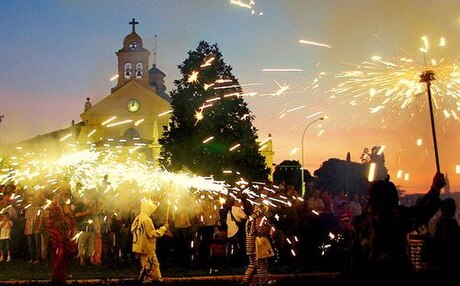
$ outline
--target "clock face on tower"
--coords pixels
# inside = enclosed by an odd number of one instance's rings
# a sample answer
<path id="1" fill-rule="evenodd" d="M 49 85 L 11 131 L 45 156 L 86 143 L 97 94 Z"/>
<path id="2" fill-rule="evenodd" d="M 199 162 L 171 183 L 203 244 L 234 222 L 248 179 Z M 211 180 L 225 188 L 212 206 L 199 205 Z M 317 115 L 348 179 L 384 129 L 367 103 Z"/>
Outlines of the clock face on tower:
<path id="1" fill-rule="evenodd" d="M 138 100 L 134 99 L 130 99 L 127 103 L 127 107 L 128 111 L 133 112 L 133 113 L 138 111 L 140 107 L 140 102 Z"/>

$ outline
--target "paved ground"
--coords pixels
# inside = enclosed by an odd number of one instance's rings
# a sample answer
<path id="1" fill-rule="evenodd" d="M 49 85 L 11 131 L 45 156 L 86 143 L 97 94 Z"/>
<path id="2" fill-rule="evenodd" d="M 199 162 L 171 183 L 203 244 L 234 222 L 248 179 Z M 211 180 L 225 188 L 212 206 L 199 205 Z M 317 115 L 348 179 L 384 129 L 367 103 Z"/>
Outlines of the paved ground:
<path id="1" fill-rule="evenodd" d="M 337 285 L 340 280 L 339 273 L 313 273 L 311 274 L 278 274 L 270 276 L 271 284 L 278 286 L 284 285 L 288 286 L 299 285 Z M 165 277 L 161 283 L 144 283 L 144 285 L 201 285 L 199 286 L 216 285 L 222 286 L 233 285 L 238 285 L 244 276 L 240 275 L 223 275 L 221 276 L 210 276 L 188 277 Z M 110 279 L 106 280 L 96 279 L 88 279 L 86 280 L 68 280 L 68 285 L 139 285 L 142 284 L 133 279 Z M 9 281 L 0 281 L 0 285 L 50 285 L 50 280 L 11 280 Z"/>

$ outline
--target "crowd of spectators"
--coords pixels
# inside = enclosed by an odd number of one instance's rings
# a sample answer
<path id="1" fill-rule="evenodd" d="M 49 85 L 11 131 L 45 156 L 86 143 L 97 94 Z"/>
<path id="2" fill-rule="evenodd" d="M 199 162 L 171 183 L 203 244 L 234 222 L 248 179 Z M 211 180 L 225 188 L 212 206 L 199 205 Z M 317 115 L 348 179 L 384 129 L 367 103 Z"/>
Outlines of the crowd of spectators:
<path id="1" fill-rule="evenodd" d="M 254 205 L 262 204 L 264 198 L 271 197 L 284 202 L 270 207 L 266 215 L 274 229 L 271 240 L 277 254 L 273 260 L 275 264 L 300 266 L 307 271 L 333 270 L 353 274 L 354 245 L 359 228 L 369 211 L 366 195 L 340 193 L 334 196 L 323 188 L 313 188 L 307 192 L 308 196 L 302 200 L 294 187 L 283 183 L 276 185 L 255 185 L 252 191 L 258 194 L 258 201 L 251 200 L 248 196 L 228 196 L 225 201 L 203 195 L 199 197 L 184 197 L 177 201 L 173 209 L 167 211 L 165 202 L 160 193 L 153 198 L 160 207 L 153 217 L 154 224 L 160 226 L 169 221 L 170 229 L 158 242 L 157 250 L 160 260 L 173 261 L 183 267 L 207 267 L 215 271 L 228 265 L 243 265 L 247 262 L 245 224 L 253 212 Z M 82 196 L 77 195 L 82 185 L 78 184 L 73 188 L 67 185 L 56 192 L 67 188 L 69 197 L 61 202 L 71 210 L 76 222 L 75 241 L 79 248 L 75 256 L 81 266 L 92 265 L 132 263 L 135 258 L 132 249 L 131 223 L 139 212 L 139 198 L 131 193 L 129 201 L 119 199 L 118 204 L 113 205 L 104 197 L 113 194 L 106 189 L 111 188 L 105 177 L 99 190 L 89 190 Z M 15 259 L 26 257 L 27 263 L 36 264 L 47 263 L 51 258 L 51 247 L 49 229 L 49 206 L 56 189 L 46 187 L 31 193 L 20 187 L 10 184 L 0 186 L 0 208 L 1 212 L 0 229 L 0 262 L 5 263 Z M 458 258 L 458 242 L 446 237 L 445 232 L 455 230 L 455 201 L 444 201 L 438 226 L 433 232 L 440 249 L 449 255 L 449 262 Z M 437 263 L 435 267 L 447 267 Z M 448 246 L 457 250 L 444 249 Z"/>

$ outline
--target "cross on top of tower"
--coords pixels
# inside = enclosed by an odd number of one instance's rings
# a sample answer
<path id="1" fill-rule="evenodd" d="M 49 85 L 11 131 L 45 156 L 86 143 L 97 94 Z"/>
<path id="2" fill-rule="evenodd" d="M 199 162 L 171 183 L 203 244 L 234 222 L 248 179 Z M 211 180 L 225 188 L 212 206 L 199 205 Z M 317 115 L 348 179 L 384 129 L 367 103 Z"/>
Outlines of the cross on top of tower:
<path id="1" fill-rule="evenodd" d="M 134 34 L 135 30 L 135 25 L 140 23 L 134 20 L 136 19 L 134 17 L 131 22 L 128 23 L 131 25 L 132 25 L 132 31 Z"/>

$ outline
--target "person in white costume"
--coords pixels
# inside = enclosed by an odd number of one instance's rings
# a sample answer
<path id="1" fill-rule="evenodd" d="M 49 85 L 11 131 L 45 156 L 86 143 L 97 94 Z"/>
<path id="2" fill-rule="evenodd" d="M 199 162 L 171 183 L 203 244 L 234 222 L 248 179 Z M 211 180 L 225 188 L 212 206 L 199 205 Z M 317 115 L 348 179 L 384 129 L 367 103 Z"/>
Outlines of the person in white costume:
<path id="1" fill-rule="evenodd" d="M 131 227 L 131 231 L 133 235 L 132 250 L 135 253 L 139 254 L 141 266 L 142 267 L 139 279 L 149 281 L 161 281 L 162 279 L 159 262 L 156 253 L 156 239 L 164 235 L 168 229 L 168 224 L 167 222 L 158 229 L 155 229 L 153 222 L 150 216 L 154 213 L 157 208 L 157 205 L 149 199 L 144 198 L 141 202 L 141 208 L 140 213 L 134 220 Z"/>

